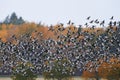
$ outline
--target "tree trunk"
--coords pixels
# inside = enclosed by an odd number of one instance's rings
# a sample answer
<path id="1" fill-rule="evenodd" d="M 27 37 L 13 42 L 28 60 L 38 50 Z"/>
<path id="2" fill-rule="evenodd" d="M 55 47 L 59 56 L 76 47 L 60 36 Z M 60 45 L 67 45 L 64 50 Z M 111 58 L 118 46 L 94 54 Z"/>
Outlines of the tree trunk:
<path id="1" fill-rule="evenodd" d="M 98 80 L 99 80 L 99 76 L 97 71 L 95 71 L 95 79 Z"/>

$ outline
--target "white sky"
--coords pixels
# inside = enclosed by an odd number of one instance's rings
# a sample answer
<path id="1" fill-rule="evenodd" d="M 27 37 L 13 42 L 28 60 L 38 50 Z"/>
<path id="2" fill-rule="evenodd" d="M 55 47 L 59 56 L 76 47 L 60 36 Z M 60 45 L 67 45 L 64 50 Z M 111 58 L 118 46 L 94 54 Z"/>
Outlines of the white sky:
<path id="1" fill-rule="evenodd" d="M 71 20 L 77 24 L 82 24 L 86 22 L 86 17 L 91 16 L 93 20 L 94 19 L 99 18 L 101 20 L 106 20 L 113 16 L 118 20 L 120 17 L 120 9 L 119 11 L 120 5 L 120 0 L 0 0 L 0 21 L 3 21 L 7 15 L 9 15 L 13 12 L 17 12 L 15 13 L 19 16 L 22 16 L 24 20 L 38 22 L 42 21 L 42 23 L 49 24 L 56 24 L 58 22 L 66 23 L 70 20 Z"/>

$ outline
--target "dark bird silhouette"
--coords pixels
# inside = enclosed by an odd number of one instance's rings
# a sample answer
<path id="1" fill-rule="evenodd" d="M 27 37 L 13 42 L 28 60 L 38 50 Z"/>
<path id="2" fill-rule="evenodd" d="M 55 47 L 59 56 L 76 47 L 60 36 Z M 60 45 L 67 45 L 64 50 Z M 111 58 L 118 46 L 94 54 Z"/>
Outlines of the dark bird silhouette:
<path id="1" fill-rule="evenodd" d="M 112 26 L 113 22 L 111 20 L 109 23 L 110 28 Z"/>
<path id="2" fill-rule="evenodd" d="M 95 25 L 93 25 L 92 28 L 93 30 L 95 27 Z"/>
<path id="3" fill-rule="evenodd" d="M 59 26 L 58 31 L 64 31 L 66 29 L 64 27 L 60 28 Z"/>
<path id="4" fill-rule="evenodd" d="M 97 25 L 99 23 L 98 19 L 97 19 L 94 21 Z"/>
<path id="5" fill-rule="evenodd" d="M 120 21 L 117 22 L 118 26 L 119 28 L 120 26 Z"/>
<path id="6" fill-rule="evenodd" d="M 103 20 L 102 23 L 105 24 L 105 20 Z"/>
<path id="7" fill-rule="evenodd" d="M 93 20 L 88 23 L 93 23 L 95 21 Z"/>
<path id="8" fill-rule="evenodd" d="M 85 23 L 85 26 L 88 27 L 88 23 Z"/>
<path id="9" fill-rule="evenodd" d="M 62 23 L 59 24 L 62 26 L 64 26 L 64 24 Z"/>
<path id="10" fill-rule="evenodd" d="M 109 19 L 112 20 L 113 20 L 114 16 L 113 16 Z"/>
<path id="11" fill-rule="evenodd" d="M 114 20 L 113 25 L 116 26 L 117 22 L 115 21 Z"/>
<path id="12" fill-rule="evenodd" d="M 49 31 L 54 31 L 53 26 L 51 25 L 48 30 Z"/>
<path id="13" fill-rule="evenodd" d="M 14 36 L 16 35 L 12 35 L 12 38 L 16 37 Z"/>
<path id="14" fill-rule="evenodd" d="M 71 24 L 71 20 L 69 20 L 67 24 L 70 25 Z"/>
<path id="15" fill-rule="evenodd" d="M 94 21 L 97 22 L 99 20 L 97 19 Z"/>
<path id="16" fill-rule="evenodd" d="M 74 25 L 73 21 L 71 24 Z"/>
<path id="17" fill-rule="evenodd" d="M 86 27 L 88 24 L 89 23 L 85 23 Z"/>
<path id="18" fill-rule="evenodd" d="M 86 20 L 89 20 L 91 16 L 90 16 L 86 18 L 88 19 Z"/>
<path id="19" fill-rule="evenodd" d="M 100 27 L 101 25 L 104 26 L 105 22 L 105 20 L 104 20 L 100 23 Z"/>

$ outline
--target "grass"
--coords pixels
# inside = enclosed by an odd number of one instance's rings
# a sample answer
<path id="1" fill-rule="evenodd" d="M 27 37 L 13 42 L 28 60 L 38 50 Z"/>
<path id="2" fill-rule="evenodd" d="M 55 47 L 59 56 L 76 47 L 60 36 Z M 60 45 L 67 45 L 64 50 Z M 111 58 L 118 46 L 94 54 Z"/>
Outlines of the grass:
<path id="1" fill-rule="evenodd" d="M 13 80 L 9 77 L 5 77 L 1 76 L 3 77 L 0 76 L 0 80 Z M 75 77 L 72 79 L 70 80 L 85 80 L 79 77 Z M 40 77 L 35 80 L 44 80 L 44 78 L 42 77 Z"/>
<path id="2" fill-rule="evenodd" d="M 1 77 L 0 75 L 0 80 L 13 80 L 9 77 Z M 86 80 L 86 79 L 79 77 L 75 77 L 70 80 Z M 42 77 L 40 77 L 35 80 L 44 80 L 44 78 Z M 107 80 L 105 79 L 99 79 L 102 80 Z M 89 79 L 92 80 L 96 80 L 94 79 Z"/>

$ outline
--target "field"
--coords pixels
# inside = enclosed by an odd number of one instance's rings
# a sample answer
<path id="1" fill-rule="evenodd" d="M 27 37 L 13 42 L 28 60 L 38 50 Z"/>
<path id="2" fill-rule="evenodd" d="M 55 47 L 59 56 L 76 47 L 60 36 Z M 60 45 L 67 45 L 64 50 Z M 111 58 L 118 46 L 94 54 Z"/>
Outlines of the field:
<path id="1" fill-rule="evenodd" d="M 13 80 L 9 77 L 0 77 L 0 80 Z M 84 79 L 77 77 L 75 77 L 71 80 L 84 80 Z M 44 78 L 40 77 L 35 80 L 44 80 Z"/>
<path id="2" fill-rule="evenodd" d="M 13 80 L 9 77 L 0 77 L 0 80 Z M 79 77 L 74 77 L 74 78 L 70 80 L 86 80 L 86 79 Z M 44 78 L 42 77 L 40 77 L 35 80 L 44 80 Z M 96 80 L 94 79 L 87 79 L 90 80 Z M 102 80 L 107 80 L 105 79 L 99 79 Z"/>

